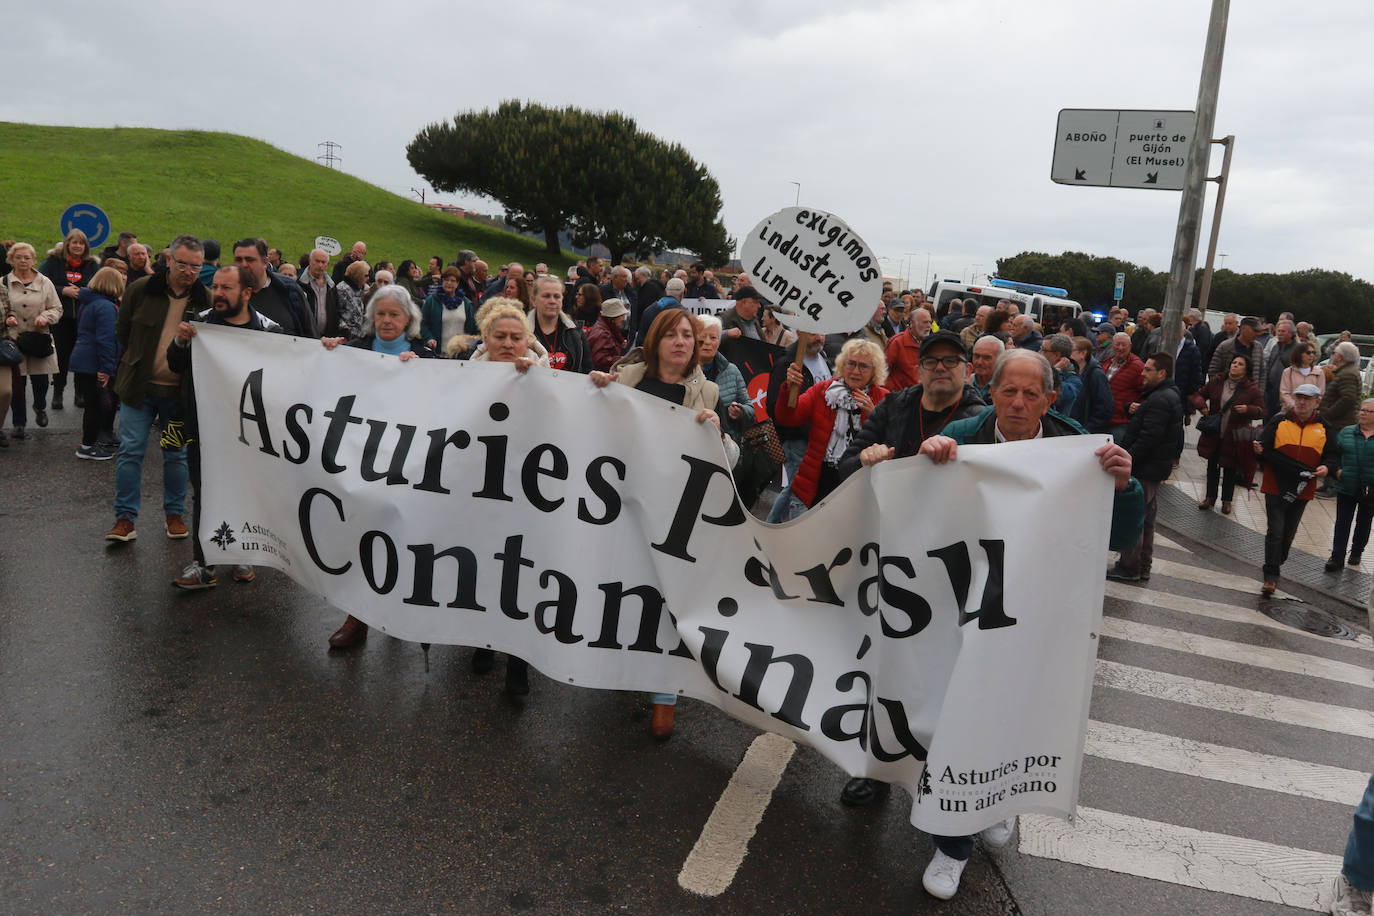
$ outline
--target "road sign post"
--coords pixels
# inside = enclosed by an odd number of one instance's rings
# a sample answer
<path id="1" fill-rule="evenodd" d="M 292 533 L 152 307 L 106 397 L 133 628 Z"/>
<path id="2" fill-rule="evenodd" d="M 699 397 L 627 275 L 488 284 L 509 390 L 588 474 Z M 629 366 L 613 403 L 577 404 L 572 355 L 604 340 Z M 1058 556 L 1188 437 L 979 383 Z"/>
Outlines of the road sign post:
<path id="1" fill-rule="evenodd" d="M 1115 276 L 1114 293 L 1113 298 L 1118 304 L 1123 298 L 1125 274 L 1119 271 Z"/>

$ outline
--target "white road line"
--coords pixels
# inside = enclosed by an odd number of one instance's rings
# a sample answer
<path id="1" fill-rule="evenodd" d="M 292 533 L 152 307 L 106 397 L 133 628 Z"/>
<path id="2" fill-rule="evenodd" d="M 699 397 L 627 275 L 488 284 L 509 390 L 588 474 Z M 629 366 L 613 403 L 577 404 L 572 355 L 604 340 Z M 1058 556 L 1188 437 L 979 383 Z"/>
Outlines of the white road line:
<path id="1" fill-rule="evenodd" d="M 1021 815 L 1019 851 L 1031 855 L 1316 911 L 1329 907 L 1331 882 L 1342 866 L 1342 857 L 1163 823 L 1080 806 L 1074 825 L 1045 815 Z"/>
<path id="2" fill-rule="evenodd" d="M 747 852 L 747 847 L 795 750 L 795 744 L 780 736 L 766 733 L 760 735 L 753 741 L 714 808 L 678 877 L 679 885 L 690 892 L 705 896 L 718 896 L 729 887 Z"/>
<path id="3" fill-rule="evenodd" d="M 1170 577 L 1233 590 L 1258 595 L 1262 584 L 1262 580 L 1258 571 L 1251 577 L 1228 574 L 1211 569 L 1162 559 L 1153 559 L 1151 567 L 1153 573 Z M 1281 589 L 1276 593 L 1279 597 L 1288 598 L 1295 597 Z"/>
<path id="4" fill-rule="evenodd" d="M 1369 780 L 1368 773 L 1307 762 L 1145 731 L 1090 719 L 1087 727 L 1085 753 L 1097 758 L 1145 766 L 1174 773 L 1346 805 L 1353 809 L 1359 804 Z"/>
<path id="5" fill-rule="evenodd" d="M 1374 713 L 1366 711 L 1239 688 L 1107 661 L 1099 660 L 1095 680 L 1096 686 L 1114 688 L 1150 697 L 1206 709 L 1243 715 L 1260 719 L 1374 740 Z"/>
<path id="6" fill-rule="evenodd" d="M 1340 640 L 1288 626 L 1266 616 L 1253 608 L 1180 596 L 1130 584 L 1107 581 L 1106 595 L 1113 598 L 1219 620 L 1248 624 L 1322 642 L 1334 646 L 1355 646 L 1367 650 L 1374 648 L 1374 640 L 1366 633 L 1358 633 L 1355 640 Z"/>
<path id="7" fill-rule="evenodd" d="M 1279 671 L 1324 679 L 1362 687 L 1374 687 L 1374 680 L 1370 668 L 1292 651 L 1251 645 L 1108 616 L 1104 616 L 1101 631 L 1103 635 L 1136 643 Z"/>

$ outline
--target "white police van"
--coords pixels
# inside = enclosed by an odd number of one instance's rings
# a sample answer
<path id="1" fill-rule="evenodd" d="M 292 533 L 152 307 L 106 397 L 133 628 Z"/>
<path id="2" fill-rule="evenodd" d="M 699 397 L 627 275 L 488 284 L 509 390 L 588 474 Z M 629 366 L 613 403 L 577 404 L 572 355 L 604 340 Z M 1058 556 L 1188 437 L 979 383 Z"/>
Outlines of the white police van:
<path id="1" fill-rule="evenodd" d="M 942 307 L 955 297 L 964 300 L 973 298 L 978 300 L 980 306 L 985 304 L 994 307 L 1001 300 L 1015 301 L 1022 313 L 1031 315 L 1047 334 L 1057 331 L 1063 321 L 1076 317 L 1082 313 L 1082 305 L 1076 301 L 1067 298 L 1068 294 L 1064 289 L 992 277 L 986 285 L 968 285 L 950 280 L 941 280 L 934 285 L 928 298 L 938 314 Z"/>

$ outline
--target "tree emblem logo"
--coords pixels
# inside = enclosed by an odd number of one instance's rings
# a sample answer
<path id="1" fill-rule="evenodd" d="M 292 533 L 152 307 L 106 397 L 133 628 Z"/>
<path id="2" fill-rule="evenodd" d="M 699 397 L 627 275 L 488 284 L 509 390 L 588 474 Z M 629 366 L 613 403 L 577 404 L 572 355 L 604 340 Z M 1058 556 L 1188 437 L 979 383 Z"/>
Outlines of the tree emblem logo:
<path id="1" fill-rule="evenodd" d="M 227 549 L 228 545 L 237 542 L 229 525 L 226 520 L 220 525 L 211 539 L 216 545 L 222 549 Z"/>
<path id="2" fill-rule="evenodd" d="M 932 794 L 928 772 L 928 768 L 923 768 L 921 775 L 918 782 L 918 787 L 916 800 L 918 805 L 924 796 Z"/>

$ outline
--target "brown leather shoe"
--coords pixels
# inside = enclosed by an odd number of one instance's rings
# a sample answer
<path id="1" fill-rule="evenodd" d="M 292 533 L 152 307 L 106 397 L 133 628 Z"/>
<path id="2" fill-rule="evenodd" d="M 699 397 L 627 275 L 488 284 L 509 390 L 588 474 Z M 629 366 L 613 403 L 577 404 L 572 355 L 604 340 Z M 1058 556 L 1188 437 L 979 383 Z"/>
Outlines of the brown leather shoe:
<path id="1" fill-rule="evenodd" d="M 1277 586 L 1276 580 L 1272 579 L 1266 579 L 1263 584 L 1261 590 L 1261 594 L 1266 597 L 1271 596 L 1275 593 Z"/>
<path id="2" fill-rule="evenodd" d="M 329 646 L 334 649 L 346 649 L 355 647 L 365 641 L 368 630 L 368 625 L 350 614 L 341 627 L 328 638 Z"/>
<path id="3" fill-rule="evenodd" d="M 653 710 L 650 731 L 654 738 L 660 741 L 668 740 L 673 733 L 675 714 L 675 705 L 661 704 L 653 704 Z"/>
<path id="4" fill-rule="evenodd" d="M 126 518 L 118 518 L 113 527 L 105 536 L 106 540 L 125 542 L 134 540 L 137 536 L 134 524 L 132 521 Z"/>
<path id="5" fill-rule="evenodd" d="M 170 539 L 183 539 L 188 537 L 189 531 L 181 516 L 176 514 L 166 515 L 166 525 L 167 537 Z"/>

